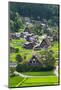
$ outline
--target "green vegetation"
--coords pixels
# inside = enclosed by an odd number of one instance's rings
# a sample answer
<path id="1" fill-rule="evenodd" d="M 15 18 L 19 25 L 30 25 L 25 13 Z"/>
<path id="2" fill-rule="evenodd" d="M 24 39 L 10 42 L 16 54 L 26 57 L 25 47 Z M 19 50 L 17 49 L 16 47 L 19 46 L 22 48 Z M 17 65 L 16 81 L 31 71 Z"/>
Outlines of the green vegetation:
<path id="1" fill-rule="evenodd" d="M 16 87 L 16 86 L 19 82 L 23 80 L 23 78 L 19 76 L 13 76 L 15 77 L 10 77 L 9 80 L 9 87 Z"/>
<path id="2" fill-rule="evenodd" d="M 59 32 L 58 28 L 59 24 L 59 11 L 58 13 L 59 6 L 57 5 L 40 4 L 34 4 L 28 3 L 26 4 L 24 3 L 10 2 L 9 9 L 9 17 L 10 35 L 13 35 L 11 36 L 10 37 L 10 47 L 14 47 L 10 49 L 12 49 L 12 52 L 10 52 L 10 59 L 12 66 L 8 69 L 10 69 L 9 82 L 9 87 L 13 87 L 28 86 L 51 85 L 57 85 L 58 83 L 58 77 L 55 75 L 54 70 L 55 68 L 58 64 L 59 43 L 58 44 L 59 38 Z M 19 72 L 25 74 L 23 75 L 34 76 L 32 77 L 27 78 L 25 77 L 17 76 L 13 73 L 16 71 Z M 24 43 L 26 43 L 27 42 L 32 42 L 33 46 L 32 49 L 24 48 Z M 27 34 L 23 36 L 22 36 L 24 31 L 30 33 L 28 34 L 33 34 L 34 37 L 30 36 L 31 37 L 30 41 L 26 39 L 27 37 L 28 39 Z M 39 62 L 39 64 L 37 64 L 37 62 L 34 58 L 32 63 L 32 60 L 31 63 L 32 65 L 29 64 L 30 59 L 32 59 L 32 56 L 37 56 L 36 58 Z M 46 41 L 41 45 L 41 43 L 45 36 L 43 35 L 46 35 L 49 39 L 51 43 L 51 45 L 48 40 L 44 40 Z M 39 45 L 38 47 L 41 48 L 38 50 L 34 50 L 34 46 L 36 46 Z M 26 26 L 29 30 L 25 30 Z M 34 65 L 35 61 L 37 65 Z M 45 45 L 44 48 L 41 46 Z M 34 40 L 32 40 L 32 39 L 37 38 Z M 17 66 L 14 65 L 17 64 Z M 50 39 L 52 38 L 53 40 Z M 50 46 L 52 47 L 47 47 Z M 31 45 L 30 46 L 31 48 Z"/>
<path id="3" fill-rule="evenodd" d="M 57 85 L 58 84 L 58 77 L 57 76 L 42 76 L 42 77 L 38 77 L 36 78 L 37 77 L 25 78 L 25 81 L 24 78 L 20 77 L 20 76 L 14 76 L 14 77 L 10 77 L 10 81 L 9 81 L 9 87 L 17 87 L 17 86 L 20 87 L 20 86 L 37 86 L 38 85 L 39 86 L 39 85 Z M 23 80 L 24 80 L 24 81 Z M 22 81 L 23 81 L 23 82 Z"/>
<path id="4" fill-rule="evenodd" d="M 19 50 L 18 54 L 22 55 L 22 58 L 25 54 L 27 59 L 28 62 L 28 60 L 32 55 L 32 50 L 27 49 L 29 50 L 23 48 L 22 46 L 25 41 L 26 43 L 26 40 L 22 39 L 18 40 L 14 39 L 10 42 L 10 45 L 16 48 L 19 48 Z M 52 47 L 50 48 L 49 49 L 49 50 L 53 50 L 54 54 L 54 57 L 57 58 L 58 58 L 58 42 L 54 42 Z M 17 53 L 11 53 L 10 58 L 11 61 L 16 61 L 15 56 L 16 58 Z M 38 52 L 41 51 L 42 53 L 42 50 L 39 50 L 34 52 Z"/>
<path id="5" fill-rule="evenodd" d="M 58 61 L 58 56 L 59 58 L 58 54 L 59 50 L 59 48 L 58 44 L 59 46 L 58 42 L 54 41 L 56 42 L 53 42 L 52 47 L 49 49 L 53 50 L 54 53 L 53 54 L 56 60 L 57 59 Z"/>
<path id="6" fill-rule="evenodd" d="M 58 78 L 55 76 L 48 77 L 50 76 L 46 77 L 42 77 L 36 78 L 28 78 L 25 82 L 24 81 L 22 85 L 19 86 L 36 86 L 39 85 L 37 86 L 42 85 L 57 85 L 58 83 Z"/>
<path id="7" fill-rule="evenodd" d="M 17 54 L 16 56 L 16 60 L 18 63 L 22 61 L 23 60 L 20 54 Z"/>
<path id="8" fill-rule="evenodd" d="M 54 74 L 55 76 L 54 71 L 46 71 L 48 72 L 44 71 L 39 71 L 41 72 L 23 72 L 23 74 L 33 76 L 54 76 Z"/>
<path id="9" fill-rule="evenodd" d="M 54 26 L 55 24 L 58 25 L 58 23 L 59 21 L 58 21 L 58 13 L 60 13 L 58 12 L 59 10 L 58 9 L 59 9 L 59 6 L 58 5 L 48 5 L 48 4 L 31 4 L 31 3 L 26 3 L 26 4 L 25 3 L 17 3 L 17 2 L 14 3 L 14 2 L 10 2 L 10 7 L 9 8 L 10 8 L 10 18 L 11 20 L 15 21 L 16 19 L 15 19 L 15 15 L 16 17 L 19 17 L 19 15 L 26 16 L 36 20 L 43 20 L 44 19 L 48 20 L 48 23 L 49 25 L 53 25 Z M 20 20 L 22 23 L 20 23 L 22 25 L 23 21 L 24 21 L 24 18 L 22 18 L 22 20 Z M 18 14 L 20 14 L 18 15 Z M 21 19 L 21 18 L 20 18 Z"/>

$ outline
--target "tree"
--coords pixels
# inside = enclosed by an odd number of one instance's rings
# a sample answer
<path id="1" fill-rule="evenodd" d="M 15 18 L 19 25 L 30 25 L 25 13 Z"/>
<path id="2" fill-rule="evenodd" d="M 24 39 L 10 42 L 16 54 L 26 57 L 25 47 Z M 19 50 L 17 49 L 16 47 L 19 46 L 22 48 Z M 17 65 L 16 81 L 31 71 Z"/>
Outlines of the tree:
<path id="1" fill-rule="evenodd" d="M 12 20 L 10 20 L 10 31 L 13 32 L 14 32 L 15 28 L 14 30 L 15 27 L 14 26 L 14 21 Z"/>
<path id="2" fill-rule="evenodd" d="M 32 31 L 34 32 L 32 33 L 35 33 L 36 35 L 40 35 L 44 32 L 42 32 L 42 28 L 41 24 L 35 24 Z"/>
<path id="3" fill-rule="evenodd" d="M 17 11 L 16 14 L 12 14 L 16 17 L 14 19 L 10 19 L 10 28 L 11 32 L 18 32 L 20 28 L 24 27 L 23 26 L 23 23 L 21 17 Z"/>
<path id="4" fill-rule="evenodd" d="M 15 49 L 17 54 L 19 52 L 19 48 L 18 48 Z"/>
<path id="5" fill-rule="evenodd" d="M 53 70 L 55 67 L 55 63 L 56 61 L 53 55 L 55 53 L 51 50 L 42 50 L 44 51 L 40 52 L 41 56 L 42 70 Z"/>
<path id="6" fill-rule="evenodd" d="M 49 51 L 48 51 L 45 58 L 46 58 L 45 64 L 48 70 L 50 69 L 54 69 L 55 67 L 55 61 L 56 61 L 53 55 L 53 51 L 51 50 Z"/>
<path id="7" fill-rule="evenodd" d="M 21 63 L 23 59 L 22 58 L 20 54 L 17 54 L 16 56 L 16 60 L 19 64 L 20 61 Z"/>
<path id="8" fill-rule="evenodd" d="M 19 14 L 20 15 L 30 17 L 30 18 L 33 17 L 33 19 L 40 20 L 44 19 L 45 17 L 46 20 L 50 20 L 51 18 L 51 23 L 53 26 L 55 22 L 57 26 L 59 22 L 58 18 L 59 16 L 58 17 L 59 13 L 59 6 L 58 5 L 54 5 L 42 4 L 35 4 L 25 3 L 27 4 L 23 3 L 11 2 L 10 3 L 10 8 L 9 8 L 11 12 L 11 15 L 13 15 L 12 17 L 13 19 L 14 15 L 13 16 L 14 13 L 18 12 Z M 13 14 L 12 13 L 13 11 Z"/>
<path id="9" fill-rule="evenodd" d="M 16 13 L 15 22 L 14 20 L 15 24 L 14 22 L 15 30 L 17 33 L 18 31 L 23 25 L 22 20 L 18 12 Z"/>

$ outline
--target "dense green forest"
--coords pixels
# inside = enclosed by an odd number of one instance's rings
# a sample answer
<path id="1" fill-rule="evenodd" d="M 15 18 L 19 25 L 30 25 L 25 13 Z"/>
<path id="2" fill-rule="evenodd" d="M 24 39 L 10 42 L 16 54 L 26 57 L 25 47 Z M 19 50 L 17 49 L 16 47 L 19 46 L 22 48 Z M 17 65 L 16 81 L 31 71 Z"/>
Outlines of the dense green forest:
<path id="1" fill-rule="evenodd" d="M 43 19 L 46 19 L 49 24 L 53 26 L 56 25 L 57 27 L 59 23 L 58 19 L 59 20 L 58 16 L 59 18 L 59 6 L 57 5 L 55 5 L 51 4 L 53 5 L 49 4 L 51 5 L 47 4 L 37 4 L 25 3 L 27 4 L 23 3 L 19 3 L 15 2 L 14 4 L 14 2 L 10 2 L 9 7 L 9 13 L 10 17 L 9 15 L 10 19 L 10 23 L 12 30 L 13 28 L 15 32 L 16 31 L 20 28 L 22 28 L 24 21 L 25 20 L 21 20 L 23 19 L 19 16 L 25 17 L 29 17 L 32 21 L 33 20 L 43 21 Z M 19 19 L 20 17 L 20 21 Z"/>

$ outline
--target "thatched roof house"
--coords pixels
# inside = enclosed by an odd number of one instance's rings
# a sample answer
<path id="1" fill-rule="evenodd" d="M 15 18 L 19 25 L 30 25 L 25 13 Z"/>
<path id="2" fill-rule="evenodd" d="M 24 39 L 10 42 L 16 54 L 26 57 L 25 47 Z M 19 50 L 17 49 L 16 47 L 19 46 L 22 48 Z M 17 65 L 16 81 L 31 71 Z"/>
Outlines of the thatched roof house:
<path id="1" fill-rule="evenodd" d="M 45 39 L 43 39 L 40 45 L 41 48 L 47 48 L 52 45 L 51 44 L 51 43 L 49 39 L 48 38 L 47 36 Z"/>
<path id="2" fill-rule="evenodd" d="M 28 49 L 32 49 L 34 45 L 32 42 L 27 42 L 24 44 L 24 48 Z"/>
<path id="3" fill-rule="evenodd" d="M 33 55 L 31 59 L 29 60 L 28 64 L 32 66 L 36 66 L 41 65 L 40 58 L 41 57 L 37 55 Z"/>
<path id="4" fill-rule="evenodd" d="M 47 36 L 46 38 L 45 38 L 40 42 L 42 43 L 37 44 L 34 49 L 36 50 L 37 49 L 45 48 L 49 48 L 51 46 L 51 42 Z"/>

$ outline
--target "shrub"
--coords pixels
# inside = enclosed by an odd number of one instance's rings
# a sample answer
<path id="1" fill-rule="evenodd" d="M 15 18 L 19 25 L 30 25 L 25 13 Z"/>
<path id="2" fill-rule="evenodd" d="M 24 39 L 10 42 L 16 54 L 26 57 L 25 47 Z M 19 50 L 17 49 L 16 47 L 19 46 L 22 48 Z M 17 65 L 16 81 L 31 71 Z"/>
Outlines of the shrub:
<path id="1" fill-rule="evenodd" d="M 23 60 L 20 54 L 17 54 L 16 56 L 16 60 L 17 62 L 21 62 Z"/>
<path id="2" fill-rule="evenodd" d="M 16 48 L 16 53 L 20 52 L 19 51 L 19 48 Z"/>

